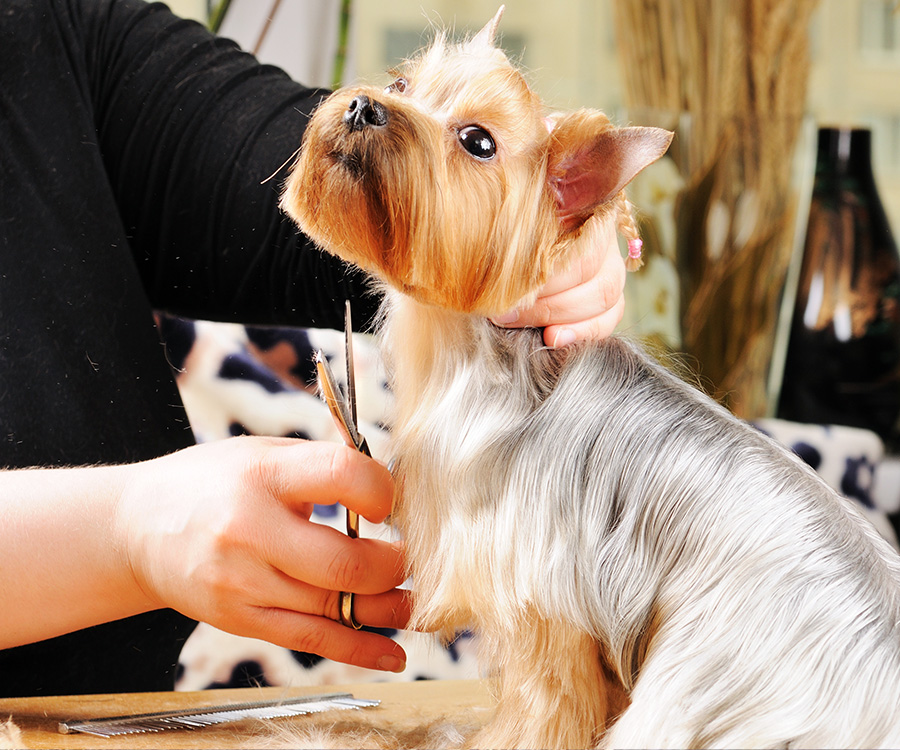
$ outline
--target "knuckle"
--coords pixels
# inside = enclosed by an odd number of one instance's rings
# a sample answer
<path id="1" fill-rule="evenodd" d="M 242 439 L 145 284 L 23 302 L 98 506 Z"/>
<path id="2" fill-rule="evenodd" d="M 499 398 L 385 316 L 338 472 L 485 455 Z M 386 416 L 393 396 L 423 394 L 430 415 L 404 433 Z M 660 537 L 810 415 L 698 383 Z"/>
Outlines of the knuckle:
<path id="1" fill-rule="evenodd" d="M 307 627 L 298 637 L 295 646 L 295 650 L 311 653 L 321 656 L 329 656 L 331 651 L 331 638 L 327 628 L 321 627 Z"/>
<path id="2" fill-rule="evenodd" d="M 269 487 L 274 484 L 275 476 L 274 466 L 268 451 L 259 449 L 255 444 L 245 441 L 244 445 L 248 446 L 240 466 L 240 481 L 243 488 L 250 491 L 254 491 L 264 487 Z"/>
<path id="3" fill-rule="evenodd" d="M 297 651 L 303 651 L 320 656 L 325 656 L 328 652 L 327 641 L 328 643 L 328 637 L 323 628 L 311 628 L 302 632 L 297 641 Z"/>
<path id="4" fill-rule="evenodd" d="M 530 317 L 534 325 L 541 326 L 548 325 L 556 316 L 557 310 L 552 301 L 553 297 L 543 297 L 536 300 L 531 310 Z"/>
<path id="5" fill-rule="evenodd" d="M 335 588 L 342 591 L 354 589 L 364 577 L 365 571 L 365 566 L 360 556 L 353 549 L 343 551 L 331 559 L 326 568 L 326 574 Z"/>
<path id="6" fill-rule="evenodd" d="M 624 262 L 614 265 L 610 272 L 599 275 L 599 296 L 605 311 L 613 309 L 619 303 L 623 296 L 626 279 L 626 274 Z"/>
<path id="7" fill-rule="evenodd" d="M 365 665 L 371 661 L 367 652 L 358 642 L 359 639 L 354 639 L 347 652 L 344 658 L 345 663 L 360 665 Z"/>
<path id="8" fill-rule="evenodd" d="M 278 615 L 270 607 L 255 604 L 248 607 L 240 613 L 239 622 L 244 635 L 251 637 L 258 637 L 273 642 L 277 639 L 278 630 L 277 625 Z"/>
<path id="9" fill-rule="evenodd" d="M 624 314 L 625 304 L 624 295 L 620 295 L 616 301 L 609 308 L 606 312 L 593 321 L 589 335 L 591 339 L 598 340 L 603 339 L 613 334 L 616 328 L 622 319 Z"/>
<path id="10" fill-rule="evenodd" d="M 237 485 L 241 491 L 241 507 L 247 507 L 260 502 L 271 502 L 282 498 L 289 493 L 289 478 L 284 471 L 278 458 L 278 454 L 271 445 L 248 438 L 236 438 L 236 440 L 243 441 L 244 449 L 237 462 Z"/>
<path id="11" fill-rule="evenodd" d="M 323 593 L 320 609 L 322 615 L 328 619 L 336 621 L 340 621 L 340 592 L 332 590 L 326 590 Z"/>
<path id="12" fill-rule="evenodd" d="M 338 492 L 345 493 L 349 492 L 352 488 L 355 466 L 356 452 L 345 446 L 335 446 L 335 449 L 331 452 L 330 471 L 329 481 Z"/>

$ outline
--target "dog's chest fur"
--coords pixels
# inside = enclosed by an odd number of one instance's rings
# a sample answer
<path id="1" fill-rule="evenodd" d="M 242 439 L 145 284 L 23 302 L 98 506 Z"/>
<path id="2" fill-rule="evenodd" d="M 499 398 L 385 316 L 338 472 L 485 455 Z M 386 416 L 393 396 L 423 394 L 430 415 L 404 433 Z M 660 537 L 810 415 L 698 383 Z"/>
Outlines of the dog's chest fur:
<path id="1" fill-rule="evenodd" d="M 527 543 L 519 514 L 503 517 L 514 509 L 497 501 L 496 491 L 511 480 L 506 460 L 516 454 L 540 403 L 551 393 L 566 353 L 549 351 L 534 345 L 540 338 L 540 331 L 503 331 L 480 319 L 427 307 L 400 295 L 393 295 L 388 304 L 388 314 L 381 339 L 392 374 L 397 416 L 391 432 L 397 467 L 399 506 L 394 514 L 409 544 L 417 595 L 417 610 L 423 626 L 447 630 L 469 625 L 474 612 L 484 610 L 484 599 L 515 596 L 515 582 L 487 579 L 484 573 L 502 566 L 516 576 L 517 547 Z"/>

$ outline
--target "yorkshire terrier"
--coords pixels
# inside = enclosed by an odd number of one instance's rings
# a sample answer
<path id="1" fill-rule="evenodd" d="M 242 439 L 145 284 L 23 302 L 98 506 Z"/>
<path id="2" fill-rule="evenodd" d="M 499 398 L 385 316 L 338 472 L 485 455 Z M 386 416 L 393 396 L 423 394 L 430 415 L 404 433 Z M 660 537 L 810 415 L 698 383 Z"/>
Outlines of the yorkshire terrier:
<path id="1" fill-rule="evenodd" d="M 481 747 L 868 747 L 900 745 L 900 559 L 854 508 L 781 446 L 737 419 L 621 337 L 548 350 L 538 330 L 499 329 L 488 317 L 529 302 L 550 275 L 597 242 L 606 222 L 615 222 L 637 256 L 637 231 L 622 189 L 637 173 L 664 153 L 672 136 L 656 128 L 614 127 L 602 113 L 588 109 L 549 117 L 521 74 L 494 43 L 500 12 L 479 34 L 457 45 L 441 35 L 384 90 L 363 86 L 339 91 L 324 101 L 310 122 L 282 206 L 320 246 L 376 276 L 386 289 L 380 338 L 396 400 L 393 439 L 397 496 L 393 518 L 404 536 L 415 595 L 412 627 L 452 634 L 463 627 L 476 630 L 498 698 L 495 716 L 467 743 Z"/>

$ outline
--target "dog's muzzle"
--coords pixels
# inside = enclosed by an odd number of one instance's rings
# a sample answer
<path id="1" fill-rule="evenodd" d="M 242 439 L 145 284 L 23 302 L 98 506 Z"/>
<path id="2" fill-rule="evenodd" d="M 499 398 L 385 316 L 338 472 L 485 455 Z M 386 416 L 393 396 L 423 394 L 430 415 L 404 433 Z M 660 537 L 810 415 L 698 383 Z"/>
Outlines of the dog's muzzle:
<path id="1" fill-rule="evenodd" d="M 365 95 L 358 95 L 351 100 L 343 116 L 343 121 L 351 132 L 363 130 L 369 127 L 384 127 L 388 121 L 388 110 L 380 103 Z"/>

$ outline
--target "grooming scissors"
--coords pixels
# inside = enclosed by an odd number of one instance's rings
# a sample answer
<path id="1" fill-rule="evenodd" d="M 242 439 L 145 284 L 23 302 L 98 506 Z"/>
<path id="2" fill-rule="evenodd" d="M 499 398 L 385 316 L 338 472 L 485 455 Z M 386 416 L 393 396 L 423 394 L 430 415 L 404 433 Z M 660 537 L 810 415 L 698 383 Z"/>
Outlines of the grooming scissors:
<path id="1" fill-rule="evenodd" d="M 318 350 L 315 355 L 319 388 L 345 444 L 371 458 L 371 452 L 364 437 L 358 431 L 354 366 L 352 343 L 352 326 L 350 304 L 347 300 L 345 307 L 345 342 L 346 396 L 342 392 L 322 351 Z M 362 627 L 355 619 L 353 610 L 354 596 L 352 592 L 340 592 L 339 621 L 344 625 L 358 630 Z M 346 525 L 347 535 L 354 539 L 359 537 L 359 515 L 347 507 L 346 512 Z"/>

